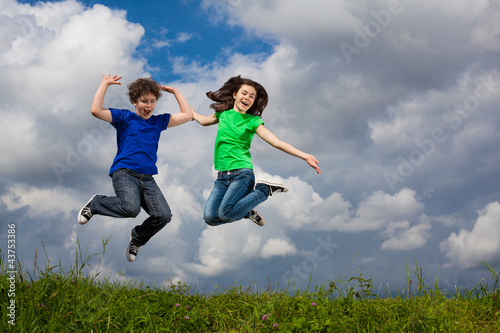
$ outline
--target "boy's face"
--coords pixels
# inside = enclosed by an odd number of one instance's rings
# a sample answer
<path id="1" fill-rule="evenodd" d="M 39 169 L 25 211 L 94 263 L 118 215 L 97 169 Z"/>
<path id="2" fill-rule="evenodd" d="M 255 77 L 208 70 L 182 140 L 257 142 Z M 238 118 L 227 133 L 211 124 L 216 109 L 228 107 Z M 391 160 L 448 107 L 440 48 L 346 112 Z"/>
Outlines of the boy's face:
<path id="1" fill-rule="evenodd" d="M 255 88 L 249 85 L 243 84 L 237 92 L 232 94 L 234 99 L 235 99 L 234 104 L 234 110 L 242 113 L 246 113 L 252 106 L 255 100 L 257 93 Z"/>
<path id="2" fill-rule="evenodd" d="M 141 118 L 146 120 L 150 118 L 156 106 L 157 99 L 156 98 L 153 94 L 149 93 L 150 94 L 145 94 L 140 97 L 135 103 L 133 103 L 136 108 L 135 113 L 140 116 Z"/>

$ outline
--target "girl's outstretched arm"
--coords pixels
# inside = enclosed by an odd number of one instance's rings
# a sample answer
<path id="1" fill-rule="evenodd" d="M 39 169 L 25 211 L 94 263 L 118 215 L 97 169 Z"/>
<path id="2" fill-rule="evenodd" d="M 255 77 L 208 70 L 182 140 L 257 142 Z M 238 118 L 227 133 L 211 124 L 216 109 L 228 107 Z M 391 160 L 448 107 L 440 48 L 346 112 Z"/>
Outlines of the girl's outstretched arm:
<path id="1" fill-rule="evenodd" d="M 172 127 L 180 125 L 192 120 L 192 115 L 191 108 L 185 97 L 180 92 L 177 88 L 159 85 L 160 89 L 166 92 L 170 93 L 174 95 L 179 105 L 180 111 L 179 113 L 171 114 L 169 122 L 168 127 Z"/>
<path id="2" fill-rule="evenodd" d="M 315 169 L 318 174 L 322 172 L 318 166 L 319 162 L 314 156 L 303 152 L 294 147 L 286 142 L 279 139 L 271 132 L 262 125 L 261 125 L 256 129 L 256 134 L 260 137 L 265 141 L 274 147 L 283 151 L 293 156 L 299 157 L 307 162 L 311 167 Z"/>
<path id="3" fill-rule="evenodd" d="M 190 109 L 192 110 L 193 118 L 193 120 L 196 120 L 200 125 L 204 126 L 208 126 L 213 125 L 218 123 L 218 120 L 216 116 L 215 118 L 215 114 L 208 116 L 201 115 L 194 111 L 194 109 Z"/>

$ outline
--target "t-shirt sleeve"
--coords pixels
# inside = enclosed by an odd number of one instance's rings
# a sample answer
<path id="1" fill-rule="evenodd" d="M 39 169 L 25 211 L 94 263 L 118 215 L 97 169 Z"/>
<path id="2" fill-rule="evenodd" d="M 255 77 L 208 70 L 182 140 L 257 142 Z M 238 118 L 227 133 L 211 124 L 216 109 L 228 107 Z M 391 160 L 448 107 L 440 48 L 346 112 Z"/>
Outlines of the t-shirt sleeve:
<path id="1" fill-rule="evenodd" d="M 111 108 L 109 109 L 110 111 L 112 116 L 112 120 L 111 125 L 116 128 L 121 127 L 125 119 L 125 110 Z"/>
<path id="2" fill-rule="evenodd" d="M 256 131 L 259 126 L 264 124 L 264 122 L 261 118 L 257 117 L 256 118 L 254 122 L 254 125 L 253 130 Z"/>
<path id="3" fill-rule="evenodd" d="M 167 113 L 160 115 L 162 120 L 161 127 L 161 129 L 162 131 L 167 129 L 171 116 L 171 114 Z"/>

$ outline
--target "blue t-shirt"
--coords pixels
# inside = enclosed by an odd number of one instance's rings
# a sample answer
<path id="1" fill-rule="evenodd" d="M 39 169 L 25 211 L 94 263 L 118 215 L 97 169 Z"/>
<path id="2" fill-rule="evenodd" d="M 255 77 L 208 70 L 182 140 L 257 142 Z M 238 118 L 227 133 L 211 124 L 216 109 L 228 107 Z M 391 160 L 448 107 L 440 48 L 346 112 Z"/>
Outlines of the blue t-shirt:
<path id="1" fill-rule="evenodd" d="M 167 113 L 158 115 L 152 115 L 148 120 L 144 120 L 134 112 L 128 110 L 114 109 L 110 109 L 112 116 L 112 126 L 117 130 L 117 153 L 110 170 L 110 175 L 117 170 L 123 168 L 127 168 L 137 172 L 150 175 L 157 174 L 158 170 L 156 166 L 158 145 L 161 132 L 167 128 L 171 115 Z"/>

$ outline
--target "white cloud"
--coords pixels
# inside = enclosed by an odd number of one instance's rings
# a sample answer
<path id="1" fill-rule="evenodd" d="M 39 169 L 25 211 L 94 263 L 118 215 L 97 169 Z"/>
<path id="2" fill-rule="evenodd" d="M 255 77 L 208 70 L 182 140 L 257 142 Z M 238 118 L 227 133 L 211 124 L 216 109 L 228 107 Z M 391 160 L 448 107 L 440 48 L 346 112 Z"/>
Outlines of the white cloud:
<path id="1" fill-rule="evenodd" d="M 195 36 L 195 34 L 186 32 L 182 32 L 178 33 L 175 39 L 154 39 L 153 46 L 156 48 L 170 47 L 174 43 L 183 43 L 190 40 L 191 39 Z"/>
<path id="2" fill-rule="evenodd" d="M 498 4 L 495 4 L 497 10 L 493 10 L 489 12 L 481 25 L 476 25 L 472 31 L 471 37 L 472 43 L 484 49 L 498 52 L 500 49 L 500 38 L 497 33 L 500 29 L 500 12 L 498 11 Z"/>
<path id="3" fill-rule="evenodd" d="M 247 238 L 246 242 L 242 249 L 242 254 L 244 255 L 248 258 L 252 258 L 257 257 L 259 253 L 261 250 L 261 244 L 262 236 L 257 234 L 252 234 L 247 237 Z"/>
<path id="4" fill-rule="evenodd" d="M 375 230 L 377 226 L 385 225 L 389 221 L 396 221 L 403 220 L 408 218 L 413 219 L 424 211 L 424 205 L 418 201 L 416 192 L 408 188 L 404 188 L 399 192 L 393 195 L 388 194 L 381 191 L 376 191 L 374 193 L 361 203 L 356 215 L 360 223 L 371 224 Z"/>
<path id="5" fill-rule="evenodd" d="M 297 253 L 297 249 L 296 249 L 295 245 L 288 240 L 276 238 L 271 238 L 265 243 L 260 252 L 262 258 L 267 259 L 276 256 L 280 256 L 293 255 Z"/>
<path id="6" fill-rule="evenodd" d="M 231 6 L 226 6 L 222 5 L 216 1 L 208 0 L 204 0 L 204 6 L 213 6 L 217 11 L 221 12 L 227 11 L 230 23 L 235 24 L 244 25 L 250 30 L 266 35 L 271 33 L 277 35 L 295 38 L 299 37 L 304 39 L 325 37 L 326 32 L 335 33 L 336 31 L 345 29 L 359 22 L 353 13 L 361 9 L 356 3 L 346 1 L 333 1 L 316 0 L 305 3 L 298 0 L 269 2 L 267 1 L 255 1 L 248 3 L 241 1 L 233 1 Z M 252 19 L 256 17 L 260 18 L 258 20 Z"/>
<path id="7" fill-rule="evenodd" d="M 496 260 L 500 257 L 500 244 L 498 241 L 500 238 L 500 226 L 498 222 L 500 218 L 500 202 L 492 202 L 483 209 L 478 212 L 479 216 L 471 231 L 464 228 L 458 233 L 453 233 L 445 240 L 440 245 L 440 250 L 444 252 L 449 261 L 445 267 L 451 267 L 456 264 L 463 269 L 479 266 L 480 262 Z"/>
<path id="8" fill-rule="evenodd" d="M 402 10 L 347 62 L 338 45 L 343 42 L 353 43 L 357 32 L 375 19 L 372 12 L 387 9 L 388 1 L 355 2 L 347 1 L 204 1 L 205 16 L 215 15 L 222 34 L 228 22 L 241 26 L 252 38 L 230 38 L 213 63 L 200 55 L 190 58 L 188 53 L 162 66 L 182 79 L 175 83 L 199 112 L 207 115 L 209 102 L 203 93 L 216 89 L 231 76 L 241 74 L 261 82 L 269 92 L 270 101 L 263 118 L 271 132 L 302 150 L 317 156 L 324 173 L 318 176 L 301 160 L 283 154 L 256 138 L 252 150 L 257 177 L 287 183 L 291 192 L 273 196 L 258 208 L 268 221 L 263 229 L 246 220 L 221 227 L 206 227 L 201 214 L 213 181 L 212 158 L 216 127 L 203 128 L 194 123 L 167 130 L 160 143 L 157 180 L 174 212 L 174 220 L 142 250 L 135 265 L 128 267 L 123 254 L 131 227 L 142 219 L 127 220 L 98 217 L 84 227 L 76 226 L 75 213 L 93 193 L 113 194 L 108 172 L 116 147 L 113 128 L 103 129 L 87 110 L 103 73 L 124 75 L 122 87 L 111 87 L 106 98 L 106 106 L 127 107 L 126 84 L 145 74 L 146 56 L 154 49 L 137 54 L 146 32 L 140 24 L 129 22 L 125 10 L 112 10 L 100 4 L 89 8 L 74 0 L 24 5 L 7 0 L 0 2 L 0 93 L 2 97 L 0 147 L 2 159 L 0 205 L 3 220 L 18 221 L 29 248 L 43 240 L 55 243 L 52 253 L 72 247 L 78 239 L 92 249 L 99 248 L 99 239 L 114 235 L 106 253 L 105 271 L 116 275 L 125 267 L 128 275 L 171 276 L 174 281 L 202 276 L 222 281 L 229 273 L 253 267 L 255 261 L 263 269 L 254 271 L 268 278 L 267 260 L 283 262 L 272 268 L 280 273 L 295 266 L 303 253 L 311 253 L 310 240 L 326 234 L 336 244 L 343 243 L 317 265 L 318 280 L 332 278 L 326 261 L 335 257 L 336 265 L 349 266 L 353 252 L 370 253 L 359 261 L 373 269 L 372 276 L 399 269 L 398 264 L 381 262 L 390 253 L 397 263 L 402 251 L 444 251 L 450 266 L 473 267 L 477 258 L 496 260 L 498 253 L 496 228 L 497 202 L 489 205 L 474 223 L 468 222 L 476 207 L 498 196 L 497 167 L 500 162 L 497 107 L 500 94 L 498 72 L 497 2 L 482 1 L 400 1 Z M 274 46 L 270 54 L 232 54 L 232 43 L 245 43 L 256 36 L 264 36 Z M 411 157 L 425 156 L 425 161 L 397 184 L 400 188 L 389 188 L 384 172 L 398 173 L 399 156 L 412 163 Z M 67 164 L 68 154 L 86 145 L 88 149 L 59 181 L 50 164 L 54 162 Z M 443 128 L 444 141 L 436 142 L 432 153 L 411 154 L 421 148 L 415 141 L 432 139 L 434 129 Z M 176 33 L 178 43 L 193 46 L 206 35 L 175 31 L 166 24 L 158 30 Z M 177 107 L 171 96 L 164 95 L 160 109 L 175 113 Z M 439 245 L 442 229 L 464 227 Z M 472 106 L 474 96 L 480 101 L 474 112 L 464 112 L 464 105 Z M 92 142 L 84 133 L 98 133 Z M 441 222 L 438 228 L 431 228 L 431 221 Z M 480 88 L 482 78 L 487 78 L 487 85 Z"/>
<path id="9" fill-rule="evenodd" d="M 237 222 L 222 228 L 208 228 L 203 231 L 199 240 L 197 262 L 185 264 L 186 268 L 196 274 L 206 276 L 216 276 L 229 270 L 238 268 L 238 258 L 233 255 L 240 252 L 238 248 L 241 243 L 242 239 L 241 229 L 236 229 Z"/>
<path id="10" fill-rule="evenodd" d="M 402 222 L 393 222 L 388 225 L 385 231 L 381 232 L 382 237 L 389 238 L 381 244 L 381 249 L 388 250 L 411 251 L 422 247 L 426 245 L 429 231 L 431 229 L 431 225 L 427 223 L 422 223 L 412 226 L 407 220 Z"/>
<path id="11" fill-rule="evenodd" d="M 413 223 L 427 223 L 424 213 L 425 207 L 413 189 L 405 188 L 393 195 L 380 191 L 376 191 L 369 195 L 355 207 L 349 202 L 344 199 L 340 193 L 332 193 L 327 198 L 323 198 L 306 182 L 296 177 L 285 179 L 267 174 L 257 167 L 256 172 L 257 178 L 285 184 L 290 188 L 289 192 L 273 196 L 261 206 L 272 208 L 275 220 L 279 221 L 280 226 L 301 230 L 355 232 L 374 230 L 383 230 L 391 224 L 406 221 Z M 411 231 L 421 230 L 420 227 Z"/>
<path id="12" fill-rule="evenodd" d="M 17 145 L 13 145 L 8 142 L 1 144 L 3 149 L 0 150 L 0 157 L 2 161 L 2 169 L 7 175 L 17 171 L 20 164 L 31 163 L 33 158 L 41 159 L 44 154 L 40 149 L 36 149 L 38 144 L 36 136 L 36 124 L 34 119 L 27 112 L 7 113 L 2 112 L 2 116 L 0 119 L 0 126 L 4 129 L 2 133 L 2 137 L 17 142 Z"/>
<path id="13" fill-rule="evenodd" d="M 78 192 L 71 189 L 60 187 L 56 187 L 44 189 L 33 186 L 19 184 L 8 186 L 8 191 L 0 197 L 1 201 L 6 204 L 7 208 L 10 210 L 14 210 L 25 206 L 29 206 L 28 215 L 33 218 L 45 219 L 55 215 L 62 214 L 66 217 L 70 217 L 68 207 L 76 207 L 81 206 L 81 202 L 79 202 L 76 195 Z"/>

